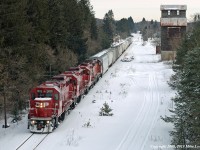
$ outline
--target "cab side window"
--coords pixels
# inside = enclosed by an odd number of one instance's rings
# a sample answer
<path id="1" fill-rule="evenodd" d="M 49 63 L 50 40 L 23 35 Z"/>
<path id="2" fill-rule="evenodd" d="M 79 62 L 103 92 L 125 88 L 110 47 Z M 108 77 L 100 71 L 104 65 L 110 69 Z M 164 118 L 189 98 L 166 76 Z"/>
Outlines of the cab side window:
<path id="1" fill-rule="evenodd" d="M 35 97 L 35 93 L 31 93 L 31 99 L 34 100 L 36 96 Z"/>
<path id="2" fill-rule="evenodd" d="M 58 94 L 54 94 L 54 100 L 59 100 L 59 95 Z"/>

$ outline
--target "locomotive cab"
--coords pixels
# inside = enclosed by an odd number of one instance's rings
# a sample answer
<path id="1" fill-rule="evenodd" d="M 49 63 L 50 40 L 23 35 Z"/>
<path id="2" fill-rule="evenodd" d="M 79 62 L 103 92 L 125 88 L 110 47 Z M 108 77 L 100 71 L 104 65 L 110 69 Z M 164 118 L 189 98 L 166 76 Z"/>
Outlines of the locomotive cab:
<path id="1" fill-rule="evenodd" d="M 48 132 L 52 132 L 55 127 L 56 127 L 58 122 L 58 118 L 56 116 L 62 111 L 60 105 L 62 105 L 60 98 L 59 89 L 60 88 L 50 87 L 41 87 L 43 86 L 35 88 L 31 91 L 30 100 L 30 108 L 28 117 L 29 121 L 28 126 L 31 132 L 44 132 L 44 133 Z"/>
<path id="2" fill-rule="evenodd" d="M 83 63 L 78 66 L 82 69 L 83 69 L 83 77 L 82 75 L 85 86 L 86 90 L 85 89 L 85 94 L 87 94 L 89 90 L 92 85 L 92 77 L 93 75 L 92 64 L 88 63 Z"/>

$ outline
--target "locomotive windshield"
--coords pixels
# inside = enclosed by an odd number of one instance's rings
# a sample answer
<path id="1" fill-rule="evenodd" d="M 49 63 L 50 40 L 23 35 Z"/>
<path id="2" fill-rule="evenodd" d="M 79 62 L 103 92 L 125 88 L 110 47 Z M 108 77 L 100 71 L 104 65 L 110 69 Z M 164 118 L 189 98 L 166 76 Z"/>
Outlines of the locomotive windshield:
<path id="1" fill-rule="evenodd" d="M 46 93 L 46 97 L 47 97 L 51 98 L 52 96 L 53 90 L 47 90 Z"/>
<path id="2" fill-rule="evenodd" d="M 47 98 L 52 98 L 53 92 L 53 90 L 47 90 L 41 91 L 43 90 L 37 90 L 37 97 L 42 98 L 49 97 Z"/>

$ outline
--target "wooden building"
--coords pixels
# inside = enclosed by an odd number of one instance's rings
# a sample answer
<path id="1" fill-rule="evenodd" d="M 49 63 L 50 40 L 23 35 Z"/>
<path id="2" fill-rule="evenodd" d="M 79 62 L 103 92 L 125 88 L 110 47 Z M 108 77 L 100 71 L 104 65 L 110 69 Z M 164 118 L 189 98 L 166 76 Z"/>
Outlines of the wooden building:
<path id="1" fill-rule="evenodd" d="M 174 60 L 176 55 L 176 51 L 177 45 L 179 45 L 181 39 L 184 35 L 186 33 L 187 21 L 186 14 L 187 6 L 185 5 L 162 5 L 160 6 L 161 14 L 160 24 L 161 26 L 161 54 L 162 60 Z"/>

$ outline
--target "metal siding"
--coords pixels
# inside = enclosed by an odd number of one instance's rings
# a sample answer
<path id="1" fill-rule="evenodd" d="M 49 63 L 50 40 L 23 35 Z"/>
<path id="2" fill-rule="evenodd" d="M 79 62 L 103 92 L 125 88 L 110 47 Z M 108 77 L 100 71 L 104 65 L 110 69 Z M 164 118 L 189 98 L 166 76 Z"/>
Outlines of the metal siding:
<path id="1" fill-rule="evenodd" d="M 160 8 L 160 10 L 187 10 L 187 5 L 161 5 Z"/>
<path id="2" fill-rule="evenodd" d="M 185 18 L 161 18 L 160 21 L 161 26 L 187 26 L 187 19 Z"/>
<path id="3" fill-rule="evenodd" d="M 116 61 L 118 57 L 116 48 L 114 48 L 112 49 L 113 55 L 113 61 L 115 62 Z"/>
<path id="4" fill-rule="evenodd" d="M 123 51 L 122 43 L 119 48 L 119 54 L 121 55 Z"/>
<path id="5" fill-rule="evenodd" d="M 96 54 L 89 58 L 92 59 L 99 59 L 97 60 L 101 61 L 103 70 L 102 72 L 103 74 L 108 70 L 109 66 L 111 63 L 111 62 L 113 63 L 118 59 L 125 49 L 127 49 L 128 46 L 132 43 L 132 39 L 131 38 L 127 38 L 129 39 L 126 39 L 126 41 L 115 47 L 104 50 Z"/>
<path id="6" fill-rule="evenodd" d="M 107 54 L 108 54 L 108 62 L 109 66 L 112 65 L 113 61 L 114 63 L 113 58 L 113 52 L 110 48 Z"/>
<path id="7" fill-rule="evenodd" d="M 103 75 L 108 69 L 109 65 L 107 64 L 109 64 L 108 59 L 108 55 L 106 54 L 102 56 L 103 64 Z"/>

